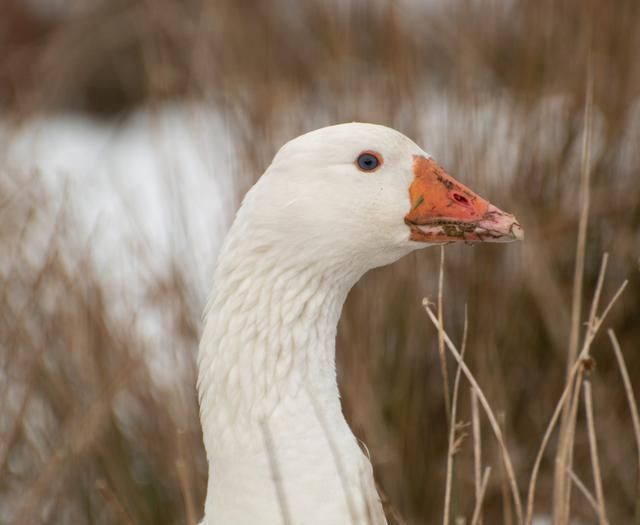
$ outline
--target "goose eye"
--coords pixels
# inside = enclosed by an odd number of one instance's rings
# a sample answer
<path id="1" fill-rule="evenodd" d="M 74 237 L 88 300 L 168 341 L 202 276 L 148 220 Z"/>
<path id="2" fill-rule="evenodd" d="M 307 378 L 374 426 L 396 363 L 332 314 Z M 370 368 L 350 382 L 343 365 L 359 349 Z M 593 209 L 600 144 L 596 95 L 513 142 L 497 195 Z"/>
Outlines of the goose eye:
<path id="1" fill-rule="evenodd" d="M 372 152 L 362 152 L 358 157 L 356 163 L 360 170 L 365 171 L 372 171 L 379 167 L 382 163 L 382 160 L 378 153 Z"/>

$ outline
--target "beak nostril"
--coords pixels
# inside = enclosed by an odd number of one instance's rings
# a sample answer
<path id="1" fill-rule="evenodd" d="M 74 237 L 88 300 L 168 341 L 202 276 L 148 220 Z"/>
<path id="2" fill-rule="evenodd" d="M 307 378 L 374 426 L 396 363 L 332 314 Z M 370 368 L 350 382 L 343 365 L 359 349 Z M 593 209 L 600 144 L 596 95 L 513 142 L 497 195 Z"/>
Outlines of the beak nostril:
<path id="1" fill-rule="evenodd" d="M 455 201 L 463 205 L 469 205 L 469 202 L 467 198 L 462 195 L 458 193 L 453 193 L 453 197 Z"/>

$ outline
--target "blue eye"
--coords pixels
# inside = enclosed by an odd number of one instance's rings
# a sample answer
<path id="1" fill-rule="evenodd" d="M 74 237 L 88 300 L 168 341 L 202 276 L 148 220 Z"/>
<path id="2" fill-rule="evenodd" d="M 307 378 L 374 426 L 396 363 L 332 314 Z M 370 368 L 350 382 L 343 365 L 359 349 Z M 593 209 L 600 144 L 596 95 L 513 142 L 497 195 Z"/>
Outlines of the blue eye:
<path id="1" fill-rule="evenodd" d="M 371 152 L 364 152 L 359 155 L 357 159 L 357 164 L 359 168 L 363 171 L 372 171 L 379 167 L 382 162 L 380 157 L 377 153 Z"/>

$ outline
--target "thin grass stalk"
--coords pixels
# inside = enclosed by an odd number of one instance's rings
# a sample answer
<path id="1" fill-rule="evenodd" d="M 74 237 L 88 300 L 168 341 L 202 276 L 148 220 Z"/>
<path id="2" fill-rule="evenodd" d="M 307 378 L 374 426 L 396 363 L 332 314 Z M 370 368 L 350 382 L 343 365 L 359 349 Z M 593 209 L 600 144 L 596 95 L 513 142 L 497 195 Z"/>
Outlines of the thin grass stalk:
<path id="1" fill-rule="evenodd" d="M 481 525 L 482 521 L 482 506 L 484 497 L 488 483 L 489 478 L 491 471 L 491 467 L 487 467 L 484 472 L 477 496 L 474 511 L 472 516 L 471 525 Z"/>
<path id="2" fill-rule="evenodd" d="M 353 495 L 351 491 L 350 485 L 347 480 L 346 470 L 333 436 L 330 431 L 325 415 L 320 408 L 314 395 L 307 389 L 305 389 L 314 411 L 315 415 L 319 422 L 322 428 L 331 452 L 339 477 L 341 483 L 341 487 L 344 492 L 350 516 L 350 523 L 353 525 L 357 522 L 357 513 Z M 367 505 L 367 513 L 371 512 Z"/>
<path id="3" fill-rule="evenodd" d="M 578 366 L 577 376 L 573 379 L 573 391 L 571 391 L 569 396 L 570 404 L 568 432 L 567 443 L 567 452 L 566 457 L 567 471 L 572 469 L 574 453 L 575 435 L 578 410 L 581 398 L 580 393 L 583 381 L 584 366 Z M 565 496 L 562 506 L 562 523 L 569 523 L 570 518 L 570 514 L 572 491 L 572 483 L 568 475 L 565 479 L 565 487 L 562 489 Z"/>
<path id="4" fill-rule="evenodd" d="M 611 341 L 623 382 L 632 419 L 637 451 L 637 468 L 636 481 L 635 524 L 640 525 L 640 418 L 634 392 L 625 361 L 617 338 L 613 330 L 609 328 L 608 335 Z"/>
<path id="5" fill-rule="evenodd" d="M 596 498 L 598 505 L 598 516 L 600 525 L 610 525 L 606 514 L 606 510 L 603 487 L 599 458 L 594 420 L 593 409 L 592 388 L 590 379 L 587 378 L 584 382 L 584 403 L 586 416 L 592 467 Z"/>
<path id="6" fill-rule="evenodd" d="M 269 465 L 274 482 L 279 507 L 284 525 L 290 525 L 293 523 L 283 485 L 283 480 L 275 453 L 275 449 L 272 437 L 266 421 L 262 421 L 260 426 L 261 426 L 267 454 Z"/>
<path id="7" fill-rule="evenodd" d="M 577 419 L 578 408 L 580 400 L 580 394 L 583 378 L 583 368 L 580 369 L 573 393 L 570 397 L 570 413 L 568 421 L 565 457 L 566 465 L 566 472 L 572 470 Z M 587 326 L 587 333 L 585 337 L 591 334 L 597 317 L 597 312 L 604 282 L 608 261 L 608 254 L 606 251 L 602 257 L 598 278 L 594 294 L 592 298 Z M 570 478 L 566 475 L 565 480 L 565 487 L 563 488 L 564 498 L 562 505 L 562 519 L 561 523 L 569 523 L 570 519 L 572 489 L 573 485 Z M 586 349 L 583 360 L 589 359 L 590 344 Z"/>
<path id="8" fill-rule="evenodd" d="M 536 457 L 530 478 L 527 500 L 527 505 L 525 525 L 531 525 L 533 520 L 533 506 L 535 498 L 535 489 L 539 470 L 543 456 L 550 439 L 552 433 L 561 414 L 571 388 L 573 384 L 574 375 L 582 364 L 581 362 L 577 362 L 574 367 L 570 376 L 570 382 L 566 383 L 544 435 Z"/>
<path id="9" fill-rule="evenodd" d="M 444 336 L 446 346 L 457 361 L 464 374 L 473 387 L 477 392 L 480 403 L 483 407 L 495 436 L 502 454 L 502 458 L 505 465 L 514 502 L 518 522 L 521 523 L 523 518 L 522 507 L 512 462 L 501 430 L 496 417 L 487 399 L 474 376 L 462 359 L 458 351 L 445 331 Z M 431 309 L 427 300 L 423 300 L 423 306 L 431 321 L 438 330 L 439 324 L 436 316 Z"/>
<path id="10" fill-rule="evenodd" d="M 509 497 L 509 491 L 508 476 L 504 467 L 504 463 L 502 461 L 500 471 L 500 481 L 502 497 L 502 507 L 503 525 L 513 525 L 513 515 L 510 498 Z M 504 412 L 500 412 L 498 415 L 500 425 L 505 435 L 506 435 L 506 420 Z"/>
<path id="11" fill-rule="evenodd" d="M 27 388 L 24 394 L 10 431 L 6 435 L 4 439 L 0 441 L 0 477 L 6 468 L 12 444 L 22 429 L 29 403 L 32 397 L 34 389 L 34 383 L 32 377 L 27 380 Z M 35 367 L 31 365 L 30 370 L 30 377 L 33 376 L 33 371 Z"/>
<path id="12" fill-rule="evenodd" d="M 604 252 L 603 254 L 594 296 L 592 300 L 590 311 L 588 328 L 592 328 L 593 320 L 595 320 L 603 286 L 607 268 L 609 256 L 608 252 Z"/>
<path id="13" fill-rule="evenodd" d="M 117 522 L 126 525 L 135 525 L 135 521 L 131 516 L 117 496 L 103 479 L 98 479 L 95 485 L 97 492 L 101 495 L 105 502 L 106 506 L 117 519 Z"/>
<path id="14" fill-rule="evenodd" d="M 461 376 L 461 369 L 458 364 L 454 380 L 453 395 L 451 410 L 451 420 L 449 428 L 449 434 L 446 473 L 445 496 L 443 518 L 443 525 L 449 525 L 451 512 L 451 498 L 454 469 L 454 460 L 456 452 L 456 429 L 457 409 L 459 394 L 459 388 Z M 468 325 L 467 311 L 465 306 L 465 319 L 462 343 L 460 354 L 462 359 L 464 359 L 466 348 Z"/>
<path id="15" fill-rule="evenodd" d="M 392 518 L 388 521 L 394 525 L 408 525 L 407 523 L 394 505 L 389 501 L 381 487 L 376 482 L 376 488 L 387 517 Z"/>
<path id="16" fill-rule="evenodd" d="M 592 113 L 593 99 L 593 81 L 591 71 L 589 67 L 586 83 L 586 96 L 584 112 L 584 126 L 580 183 L 580 210 L 576 252 L 576 262 L 574 273 L 571 309 L 570 336 L 568 349 L 566 381 L 569 381 L 570 370 L 576 359 L 579 341 L 583 281 L 587 231 L 590 201 L 590 173 Z M 563 408 L 554 475 L 553 510 L 554 523 L 562 525 L 568 502 L 565 492 L 567 476 L 567 456 L 570 445 L 571 432 L 569 428 L 571 424 L 569 408 L 572 399 L 568 398 Z"/>
<path id="17" fill-rule="evenodd" d="M 471 402 L 472 425 L 473 447 L 474 469 L 475 504 L 477 508 L 482 498 L 482 463 L 481 450 L 482 452 L 481 433 L 479 415 L 477 394 L 474 388 L 470 388 Z M 482 525 L 483 520 L 482 505 L 478 510 L 477 525 Z"/>
<path id="18" fill-rule="evenodd" d="M 569 523 L 571 511 L 572 482 L 567 473 L 573 467 L 573 452 L 576 432 L 577 416 L 582 378 L 580 374 L 566 403 L 570 406 L 566 422 L 565 431 L 561 445 L 563 447 L 562 464 L 556 463 L 556 469 L 561 468 L 565 474 L 562 478 L 555 481 L 564 485 L 560 487 L 553 486 L 558 494 L 563 494 L 563 499 L 555 504 L 553 511 L 560 515 L 559 523 Z M 608 260 L 608 254 L 604 252 L 596 288 L 591 303 L 585 340 L 589 339 L 595 320 Z M 589 346 L 582 358 L 587 359 L 589 355 Z M 555 506 L 561 507 L 558 511 Z"/>
<path id="19" fill-rule="evenodd" d="M 598 503 L 593 495 L 573 470 L 569 470 L 567 473 L 570 478 L 574 484 L 587 500 L 593 509 L 597 516 L 598 514 Z"/>
<path id="20" fill-rule="evenodd" d="M 587 81 L 584 114 L 584 125 L 579 193 L 580 197 L 580 210 L 576 251 L 576 262 L 572 292 L 571 325 L 568 355 L 567 380 L 571 364 L 576 360 L 579 341 L 582 296 L 583 290 L 584 265 L 586 248 L 586 242 L 590 202 L 590 174 L 591 142 L 593 99 L 593 80 L 589 69 Z"/>
<path id="21" fill-rule="evenodd" d="M 438 296 L 437 303 L 439 324 L 441 328 L 438 331 L 438 348 L 441 371 L 443 382 L 443 389 L 445 408 L 445 412 L 448 426 L 451 427 L 454 423 L 451 418 L 451 406 L 448 370 L 447 366 L 444 340 L 443 299 L 444 262 L 444 246 L 440 246 L 440 253 L 439 275 L 438 284 Z"/>
<path id="22" fill-rule="evenodd" d="M 628 284 L 626 279 L 618 289 L 604 310 L 601 316 L 596 318 L 593 330 L 588 332 L 583 344 L 583 347 L 570 373 L 569 380 L 566 384 L 557 404 L 544 435 L 536 457 L 530 478 L 527 499 L 527 507 L 525 525 L 531 525 L 533 518 L 533 509 L 535 497 L 535 490 L 538 474 L 542 459 L 552 433 L 565 405 L 568 395 L 573 384 L 573 380 L 579 369 L 583 364 L 583 359 L 587 354 L 591 342 L 611 309 L 623 292 Z"/>
<path id="23" fill-rule="evenodd" d="M 38 502 L 44 499 L 46 495 L 59 489 L 61 483 L 60 472 L 64 472 L 63 465 L 73 456 L 78 456 L 90 449 L 109 417 L 114 396 L 127 382 L 132 374 L 139 366 L 138 356 L 132 356 L 122 363 L 122 373 L 108 383 L 103 391 L 91 402 L 87 405 L 91 409 L 83 410 L 67 427 L 57 443 L 58 451 L 54 458 L 43 467 L 30 485 L 29 490 L 21 494 L 16 506 L 15 523 L 30 523 L 33 515 L 38 507 Z"/>

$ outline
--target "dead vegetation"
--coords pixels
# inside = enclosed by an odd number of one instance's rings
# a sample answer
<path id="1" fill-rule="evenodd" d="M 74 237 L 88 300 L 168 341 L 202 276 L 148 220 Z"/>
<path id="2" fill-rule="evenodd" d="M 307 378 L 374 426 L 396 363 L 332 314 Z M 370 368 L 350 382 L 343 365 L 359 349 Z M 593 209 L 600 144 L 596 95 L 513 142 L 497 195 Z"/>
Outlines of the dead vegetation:
<path id="1" fill-rule="evenodd" d="M 447 247 L 442 316 L 450 350 L 467 334 L 464 359 L 493 414 L 493 423 L 475 405 L 464 374 L 457 388 L 444 396 L 438 332 L 421 306 L 423 297 L 438 298 L 439 250 L 428 250 L 366 276 L 349 297 L 337 336 L 344 407 L 355 431 L 369 446 L 380 485 L 394 508 L 389 513 L 410 524 L 441 522 L 446 494 L 451 522 L 515 524 L 534 513 L 555 515 L 557 525 L 566 525 L 569 515 L 588 523 L 640 523 L 637 410 L 632 390 L 640 388 L 639 258 L 640 234 L 640 61 L 640 3 L 630 0 L 615 2 L 560 0 L 479 3 L 463 0 L 426 6 L 388 1 L 369 3 L 203 0 L 131 0 L 78 2 L 52 16 L 36 17 L 22 2 L 9 0 L 0 28 L 0 100 L 5 118 L 19 123 L 44 112 L 79 111 L 112 120 L 142 105 L 152 108 L 169 100 L 194 99 L 210 104 L 223 115 L 242 155 L 235 173 L 239 195 L 257 177 L 282 141 L 304 130 L 339 121 L 364 120 L 393 125 L 421 142 L 457 177 L 516 214 L 526 229 L 527 241 L 519 247 Z M 128 304 L 126 289 L 115 291 L 93 263 L 91 240 L 78 235 L 75 216 L 47 192 L 38 175 L 4 163 L 0 172 L 0 523 L 194 523 L 201 515 L 207 472 L 197 416 L 194 362 L 204 290 L 193 290 L 187 253 L 175 253 L 167 271 L 146 274 L 144 298 L 128 316 L 111 306 Z M 174 378 L 160 384 L 149 371 L 147 356 L 160 344 L 137 320 L 150 314 L 162 319 L 161 347 Z M 445 368 L 451 385 L 458 384 L 456 361 L 449 359 Z M 603 309 L 626 279 L 626 289 L 604 318 Z M 453 433 L 448 423 L 449 395 L 457 399 Z M 512 463 L 504 465 L 498 434 Z M 559 425 L 549 426 L 555 409 Z"/>

